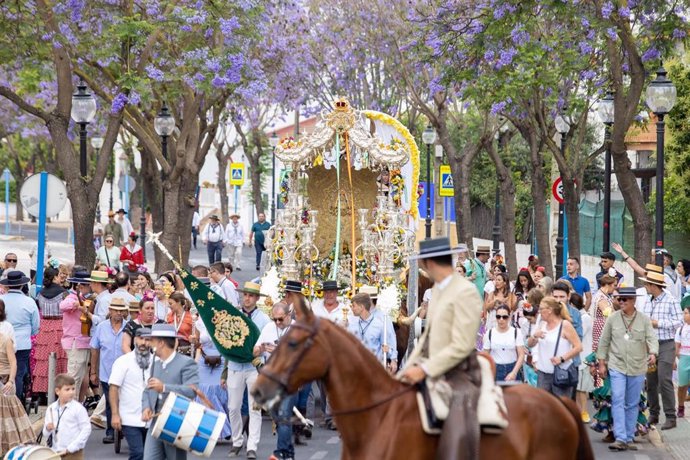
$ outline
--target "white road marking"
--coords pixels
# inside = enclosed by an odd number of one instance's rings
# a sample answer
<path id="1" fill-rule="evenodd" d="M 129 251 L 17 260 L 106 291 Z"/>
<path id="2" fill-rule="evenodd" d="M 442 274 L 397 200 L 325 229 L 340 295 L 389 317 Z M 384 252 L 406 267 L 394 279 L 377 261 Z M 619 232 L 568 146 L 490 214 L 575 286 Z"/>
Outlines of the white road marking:
<path id="1" fill-rule="evenodd" d="M 332 436 L 327 442 L 327 444 L 336 444 L 340 442 L 340 437 L 338 436 Z"/>
<path id="2" fill-rule="evenodd" d="M 321 460 L 325 458 L 328 454 L 328 452 L 326 451 L 317 451 L 317 452 L 313 454 L 310 458 L 310 460 Z"/>

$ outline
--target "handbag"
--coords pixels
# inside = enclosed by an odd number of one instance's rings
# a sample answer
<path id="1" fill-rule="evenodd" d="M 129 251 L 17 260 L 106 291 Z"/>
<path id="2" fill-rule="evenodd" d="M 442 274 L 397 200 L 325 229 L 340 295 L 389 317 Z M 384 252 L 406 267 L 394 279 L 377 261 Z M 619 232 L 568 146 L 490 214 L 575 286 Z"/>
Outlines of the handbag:
<path id="1" fill-rule="evenodd" d="M 578 370 L 572 361 L 571 364 L 565 369 L 557 365 L 554 366 L 553 385 L 559 387 L 564 388 L 576 386 L 578 382 Z M 558 336 L 554 352 L 554 357 L 557 355 L 558 347 L 560 341 L 563 323 L 561 323 L 559 327 Z"/>

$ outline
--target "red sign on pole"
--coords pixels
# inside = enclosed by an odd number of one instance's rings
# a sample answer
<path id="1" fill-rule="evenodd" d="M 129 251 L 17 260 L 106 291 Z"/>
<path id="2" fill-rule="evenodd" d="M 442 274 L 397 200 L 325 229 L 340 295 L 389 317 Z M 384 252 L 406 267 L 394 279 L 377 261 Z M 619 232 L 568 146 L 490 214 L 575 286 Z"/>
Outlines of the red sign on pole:
<path id="1" fill-rule="evenodd" d="M 553 196 L 560 204 L 564 204 L 564 194 L 562 180 L 559 176 L 554 182 L 552 186 L 552 192 Z"/>

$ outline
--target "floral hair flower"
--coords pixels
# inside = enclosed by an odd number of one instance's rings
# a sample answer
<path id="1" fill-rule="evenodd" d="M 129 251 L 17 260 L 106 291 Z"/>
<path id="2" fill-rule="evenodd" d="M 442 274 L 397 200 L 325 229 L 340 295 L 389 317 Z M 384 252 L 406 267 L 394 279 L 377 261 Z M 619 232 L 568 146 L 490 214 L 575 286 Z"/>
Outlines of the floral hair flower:
<path id="1" fill-rule="evenodd" d="M 52 257 L 48 260 L 47 265 L 54 269 L 59 269 L 59 267 L 60 263 L 58 259 L 54 257 Z"/>
<path id="2" fill-rule="evenodd" d="M 137 272 L 140 273 L 147 273 L 148 271 L 147 267 L 143 265 L 139 265 L 137 268 Z"/>

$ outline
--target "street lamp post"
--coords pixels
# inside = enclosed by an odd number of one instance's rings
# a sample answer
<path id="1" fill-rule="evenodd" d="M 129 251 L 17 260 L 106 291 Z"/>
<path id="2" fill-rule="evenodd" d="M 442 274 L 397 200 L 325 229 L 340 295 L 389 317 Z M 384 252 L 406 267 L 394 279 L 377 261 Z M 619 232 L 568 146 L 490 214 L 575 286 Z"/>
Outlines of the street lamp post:
<path id="1" fill-rule="evenodd" d="M 610 252 L 610 225 L 611 203 L 611 179 L 612 169 L 611 146 L 611 130 L 614 120 L 614 100 L 613 96 L 610 92 L 599 102 L 598 109 L 598 113 L 601 120 L 605 126 L 605 137 L 606 151 L 605 155 L 604 192 L 603 241 L 603 252 Z"/>
<path id="2" fill-rule="evenodd" d="M 154 120 L 154 128 L 156 132 L 161 138 L 162 157 L 167 161 L 167 139 L 173 132 L 175 128 L 175 121 L 164 101 L 164 103 L 160 111 Z M 165 178 L 164 168 L 161 169 L 161 211 L 163 219 L 163 228 L 165 224 L 164 199 L 163 182 Z"/>
<path id="3" fill-rule="evenodd" d="M 104 140 L 101 136 L 96 136 L 91 139 L 91 144 L 95 151 L 96 158 L 97 156 L 98 158 L 100 150 L 103 146 Z M 97 203 L 96 214 L 96 220 L 100 223 L 101 219 L 100 200 L 100 190 L 99 192 Z"/>
<path id="4" fill-rule="evenodd" d="M 677 95 L 676 89 L 672 82 L 667 78 L 667 72 L 662 65 L 657 71 L 657 76 L 655 80 L 651 82 L 646 91 L 646 103 L 651 110 L 657 117 L 657 154 L 656 177 L 656 204 L 655 208 L 656 220 L 656 264 L 663 267 L 663 255 L 658 250 L 664 247 L 664 144 L 665 124 L 664 119 L 665 115 L 669 113 L 675 104 Z"/>
<path id="5" fill-rule="evenodd" d="M 554 279 L 558 279 L 563 275 L 564 251 L 564 246 L 563 242 L 564 238 L 564 204 L 559 202 L 558 211 L 558 230 L 556 242 L 556 258 Z M 555 120 L 556 128 L 561 135 L 561 142 L 560 147 L 562 155 L 565 156 L 566 140 L 566 136 L 570 128 L 570 122 L 566 112 L 565 106 Z"/>
<path id="6" fill-rule="evenodd" d="M 72 120 L 80 126 L 80 172 L 82 177 L 86 179 L 87 173 L 87 133 L 86 126 L 94 119 L 97 108 L 94 96 L 87 92 L 87 87 L 82 79 L 77 86 L 77 92 L 72 97 L 72 103 L 71 116 Z"/>
<path id="7" fill-rule="evenodd" d="M 275 225 L 276 199 L 275 188 L 276 184 L 275 163 L 275 149 L 279 142 L 279 138 L 274 131 L 272 135 L 269 139 L 269 142 L 272 148 L 272 174 L 271 209 L 271 224 Z"/>
<path id="8" fill-rule="evenodd" d="M 431 239 L 431 215 L 430 211 L 431 201 L 430 167 L 431 163 L 431 147 L 435 142 L 437 136 L 435 131 L 431 125 L 428 125 L 422 135 L 422 139 L 427 147 L 427 158 L 426 183 L 427 181 L 426 190 L 426 208 L 425 231 L 425 239 Z"/>
<path id="9" fill-rule="evenodd" d="M 500 186 L 497 174 L 497 180 L 495 194 L 495 205 L 494 224 L 492 234 L 492 248 L 493 254 L 497 254 L 500 249 L 500 234 L 501 230 L 500 221 Z M 508 123 L 503 122 L 498 132 L 498 144 L 499 154 L 504 151 L 506 142 L 506 135 L 509 129 Z"/>

